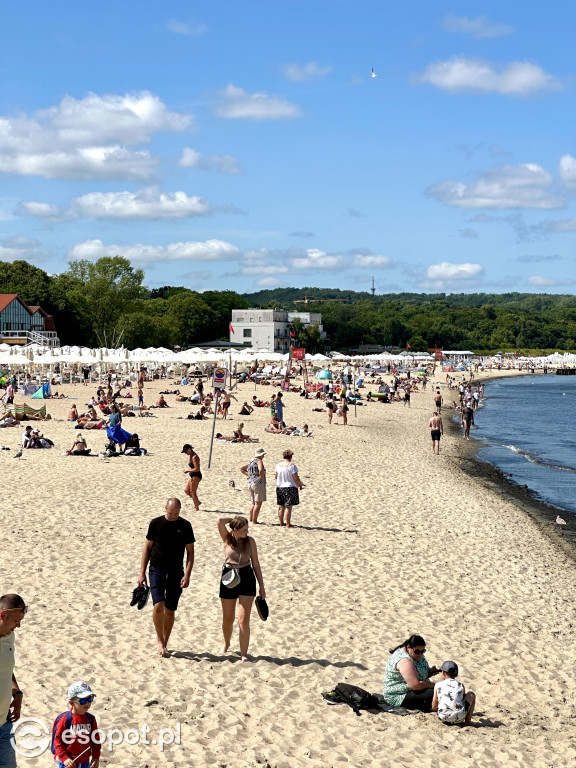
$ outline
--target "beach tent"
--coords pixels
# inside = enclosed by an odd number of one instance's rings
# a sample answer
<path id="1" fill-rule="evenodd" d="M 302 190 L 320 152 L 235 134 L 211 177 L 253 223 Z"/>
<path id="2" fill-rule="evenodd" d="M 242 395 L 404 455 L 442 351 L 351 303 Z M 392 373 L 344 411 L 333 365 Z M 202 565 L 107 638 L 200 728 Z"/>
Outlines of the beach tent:
<path id="1" fill-rule="evenodd" d="M 326 369 L 321 369 L 323 370 L 318 371 L 315 377 L 318 380 L 332 380 L 333 377 L 331 372 Z"/>
<path id="2" fill-rule="evenodd" d="M 51 397 L 51 388 L 49 383 L 45 383 L 32 395 L 32 399 L 43 399 Z"/>

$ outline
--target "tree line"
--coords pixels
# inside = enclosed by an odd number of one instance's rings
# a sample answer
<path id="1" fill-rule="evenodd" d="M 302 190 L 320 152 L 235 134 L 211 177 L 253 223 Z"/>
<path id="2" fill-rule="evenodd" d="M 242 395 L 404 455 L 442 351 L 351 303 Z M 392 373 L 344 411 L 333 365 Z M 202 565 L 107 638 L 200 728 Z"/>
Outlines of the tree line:
<path id="1" fill-rule="evenodd" d="M 313 288 L 286 288 L 241 295 L 232 291 L 194 291 L 184 287 L 170 286 L 149 290 L 144 284 L 144 271 L 133 268 L 128 260 L 117 256 L 102 258 L 94 262 L 83 260 L 71 262 L 65 272 L 54 276 L 24 261 L 0 262 L 0 293 L 18 293 L 27 304 L 39 305 L 53 316 L 61 343 L 94 346 L 125 346 L 130 348 L 154 346 L 185 347 L 195 343 L 227 338 L 232 309 L 255 307 L 318 312 L 322 313 L 322 324 L 329 337 L 325 345 L 334 350 L 347 351 L 364 344 L 398 347 L 454 349 L 470 349 L 477 352 L 518 351 L 525 353 L 554 350 L 576 351 L 576 297 L 571 295 L 527 294 L 419 294 L 409 293 L 374 295 L 370 293 Z M 293 322 L 296 341 L 313 353 L 325 348 L 319 329 Z"/>
<path id="2" fill-rule="evenodd" d="M 128 260 L 120 257 L 104 257 L 94 262 L 83 260 L 70 262 L 68 270 L 58 275 L 52 275 L 24 261 L 0 262 L 0 293 L 17 293 L 27 304 L 40 306 L 53 317 L 61 344 L 115 347 L 122 345 L 129 348 L 188 346 L 192 343 L 227 338 L 232 309 L 245 308 L 249 305 L 240 295 L 231 291 L 209 291 L 201 293 L 182 287 L 167 287 L 149 290 L 143 285 L 144 271 L 133 268 Z"/>

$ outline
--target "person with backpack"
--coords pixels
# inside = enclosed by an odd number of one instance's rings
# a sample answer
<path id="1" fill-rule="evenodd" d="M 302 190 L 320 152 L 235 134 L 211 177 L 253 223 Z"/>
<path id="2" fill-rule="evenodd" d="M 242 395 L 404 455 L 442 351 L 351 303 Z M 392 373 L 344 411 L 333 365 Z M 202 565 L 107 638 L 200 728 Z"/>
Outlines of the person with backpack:
<path id="1" fill-rule="evenodd" d="M 101 749 L 101 744 L 93 738 L 94 734 L 98 729 L 96 719 L 89 711 L 95 696 L 88 684 L 81 681 L 76 681 L 69 686 L 68 695 L 70 709 L 58 716 L 53 724 L 51 750 L 58 762 L 58 768 L 98 768 Z"/>

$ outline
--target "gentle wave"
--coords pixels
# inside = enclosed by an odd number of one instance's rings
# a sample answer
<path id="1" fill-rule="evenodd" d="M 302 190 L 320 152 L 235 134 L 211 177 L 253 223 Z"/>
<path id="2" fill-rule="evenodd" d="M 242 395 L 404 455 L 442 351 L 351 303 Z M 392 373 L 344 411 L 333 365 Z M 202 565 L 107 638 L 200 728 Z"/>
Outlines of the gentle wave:
<path id="1" fill-rule="evenodd" d="M 517 447 L 513 445 L 509 445 L 492 440 L 488 440 L 491 443 L 507 449 L 530 462 L 537 465 L 549 468 L 576 474 L 576 468 L 570 467 L 545 460 L 531 452 Z"/>

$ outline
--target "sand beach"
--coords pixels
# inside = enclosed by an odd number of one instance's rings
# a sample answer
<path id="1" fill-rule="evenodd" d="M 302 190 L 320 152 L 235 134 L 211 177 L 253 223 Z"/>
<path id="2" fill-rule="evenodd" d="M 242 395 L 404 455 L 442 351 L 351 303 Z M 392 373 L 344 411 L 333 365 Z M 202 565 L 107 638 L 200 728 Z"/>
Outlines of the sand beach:
<path id="1" fill-rule="evenodd" d="M 467 448 L 457 432 L 446 430 L 440 456 L 432 456 L 428 420 L 433 410 L 433 390 L 413 394 L 410 410 L 399 403 L 350 408 L 348 427 L 327 423 L 327 414 L 312 411 L 318 403 L 285 393 L 285 422 L 311 426 L 313 438 L 267 434 L 268 408 L 237 418 L 240 403 L 254 394 L 268 399 L 272 388 L 240 385 L 229 422 L 216 428 L 228 434 L 240 419 L 259 446 L 215 442 L 211 469 L 207 465 L 212 423 L 178 419 L 192 409 L 167 394 L 170 408 L 154 411 L 156 418 L 123 419 L 126 430 L 137 432 L 150 455 L 103 460 L 60 455 L 72 444 L 75 430 L 65 419 L 72 401 L 81 409 L 96 388 L 62 387 L 74 400 L 46 401 L 52 420 L 40 426 L 55 443 L 54 450 L 27 451 L 19 461 L 13 458 L 22 429 L 1 429 L 0 441 L 13 449 L 0 452 L 3 476 L 1 592 L 19 592 L 31 608 L 17 634 L 16 675 L 24 694 L 23 715 L 51 723 L 66 706 L 66 688 L 73 680 L 87 680 L 98 696 L 92 710 L 101 729 L 150 729 L 150 740 L 162 729 L 180 729 L 180 741 L 159 752 L 158 745 L 120 744 L 110 751 L 104 746 L 100 765 L 114 767 L 322 768 L 383 766 L 564 768 L 576 764 L 576 686 L 571 659 L 575 622 L 576 563 L 498 482 L 489 486 L 464 470 Z M 430 664 L 454 658 L 460 666 L 460 680 L 478 696 L 472 728 L 444 728 L 433 714 L 407 716 L 364 713 L 358 718 L 347 706 L 327 706 L 320 694 L 345 681 L 379 693 L 388 651 L 416 631 L 426 639 Z M 221 656 L 221 613 L 217 587 L 224 553 L 215 522 L 220 514 L 248 513 L 249 497 L 240 469 L 258 447 L 265 448 L 269 498 L 252 533 L 257 542 L 271 613 L 265 624 L 252 612 L 251 663 L 240 663 L 236 630 L 229 653 Z M 156 656 L 150 604 L 142 611 L 129 607 L 148 523 L 174 494 L 183 500 L 182 516 L 191 522 L 197 539 L 191 584 L 181 597 L 167 660 Z M 290 531 L 277 525 L 273 469 L 289 446 L 305 486 Z M 184 493 L 186 460 L 180 453 L 183 443 L 191 443 L 202 459 L 201 510 L 197 513 Z M 159 391 L 175 385 L 164 380 L 145 384 L 145 402 L 154 403 Z M 94 455 L 104 447 L 105 432 L 84 433 Z M 19 758 L 19 765 L 54 765 L 49 750 L 36 759 Z"/>

